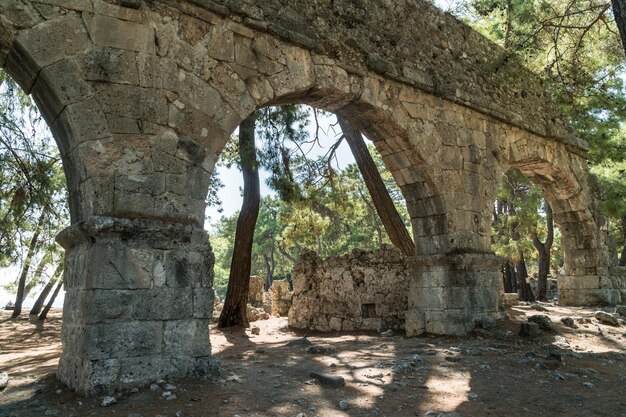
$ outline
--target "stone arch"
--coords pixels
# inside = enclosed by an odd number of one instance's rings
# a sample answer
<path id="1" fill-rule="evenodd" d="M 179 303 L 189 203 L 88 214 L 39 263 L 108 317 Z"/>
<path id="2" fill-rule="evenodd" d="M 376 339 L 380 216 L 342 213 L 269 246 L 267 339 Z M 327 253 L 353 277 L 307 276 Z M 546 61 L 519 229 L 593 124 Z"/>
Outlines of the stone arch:
<path id="1" fill-rule="evenodd" d="M 72 190 L 72 225 L 57 238 L 66 249 L 66 301 L 59 378 L 81 393 L 93 394 L 145 384 L 157 378 L 186 376 L 211 377 L 216 371 L 208 339 L 208 324 L 212 311 L 212 255 L 203 225 L 204 201 L 212 168 L 231 131 L 251 112 L 264 105 L 300 101 L 340 113 L 372 138 L 405 195 L 415 231 L 417 251 L 412 263 L 407 333 L 463 334 L 472 329 L 476 318 L 499 316 L 499 259 L 489 252 L 490 207 L 500 172 L 506 165 L 524 161 L 514 156 L 514 135 L 527 135 L 565 156 L 554 164 L 583 163 L 569 154 L 579 153 L 582 145 L 573 140 L 533 76 L 514 65 L 493 71 L 500 50 L 460 22 L 424 1 L 402 0 L 360 8 L 341 0 L 322 6 L 314 2 L 268 1 L 251 4 L 221 0 L 206 1 L 12 0 L 0 4 L 0 63 L 28 91 L 33 91 L 59 142 Z M 558 197 L 556 181 L 547 181 L 553 186 L 561 217 L 587 215 L 584 208 L 569 206 L 585 202 Z M 576 290 L 591 280 L 602 282 L 603 264 L 596 262 L 594 275 L 571 279 Z M 539 178 L 541 170 L 525 166 Z"/>
<path id="2" fill-rule="evenodd" d="M 554 141 L 549 141 L 518 129 L 513 129 L 506 137 L 508 152 L 507 164 L 517 168 L 537 186 L 541 189 L 544 197 L 552 207 L 555 221 L 561 229 L 561 243 L 564 253 L 564 275 L 559 277 L 559 302 L 566 305 L 615 305 L 623 300 L 624 279 L 621 270 L 610 265 L 609 256 L 607 248 L 605 222 L 599 211 L 597 198 L 587 166 L 585 150 Z"/>

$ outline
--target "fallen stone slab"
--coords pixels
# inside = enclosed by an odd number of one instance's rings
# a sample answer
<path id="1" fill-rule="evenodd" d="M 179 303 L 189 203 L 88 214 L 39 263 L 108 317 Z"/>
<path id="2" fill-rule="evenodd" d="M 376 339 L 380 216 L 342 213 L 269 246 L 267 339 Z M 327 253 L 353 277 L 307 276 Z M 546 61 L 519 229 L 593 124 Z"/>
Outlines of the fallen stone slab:
<path id="1" fill-rule="evenodd" d="M 626 305 L 619 305 L 615 307 L 615 313 L 618 314 L 623 317 L 626 317 Z"/>
<path id="2" fill-rule="evenodd" d="M 294 340 L 290 341 L 285 345 L 287 346 L 307 346 L 312 344 L 309 339 L 306 336 L 299 339 Z"/>
<path id="3" fill-rule="evenodd" d="M 326 355 L 336 353 L 336 349 L 332 347 L 321 346 L 317 345 L 312 345 L 312 346 L 307 347 L 306 352 L 310 354 L 317 354 Z"/>
<path id="4" fill-rule="evenodd" d="M 336 388 L 339 388 L 345 386 L 345 381 L 343 377 L 329 374 L 321 372 L 311 371 L 310 376 L 318 380 L 320 384 Z"/>
<path id="5" fill-rule="evenodd" d="M 0 372 L 0 390 L 2 390 L 7 387 L 9 380 L 8 372 L 4 371 L 2 372 Z"/>
<path id="6" fill-rule="evenodd" d="M 603 311 L 597 311 L 595 314 L 595 318 L 599 321 L 605 324 L 614 325 L 616 326 L 619 325 L 618 318 L 611 314 Z"/>
<path id="7" fill-rule="evenodd" d="M 578 328 L 573 318 L 569 317 L 562 317 L 560 321 L 566 326 L 574 329 Z"/>
<path id="8" fill-rule="evenodd" d="M 528 322 L 532 322 L 537 323 L 542 330 L 546 330 L 550 331 L 553 330 L 553 324 L 551 320 L 548 316 L 544 315 L 534 315 L 529 317 L 528 318 Z"/>

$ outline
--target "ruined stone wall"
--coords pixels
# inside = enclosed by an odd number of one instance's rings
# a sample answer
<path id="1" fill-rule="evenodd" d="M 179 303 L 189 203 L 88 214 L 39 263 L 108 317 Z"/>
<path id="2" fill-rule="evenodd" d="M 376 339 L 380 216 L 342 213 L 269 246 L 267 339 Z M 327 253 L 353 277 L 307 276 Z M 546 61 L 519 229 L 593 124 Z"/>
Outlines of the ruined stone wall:
<path id="1" fill-rule="evenodd" d="M 271 314 L 275 316 L 287 316 L 292 304 L 292 293 L 289 289 L 289 283 L 285 280 L 279 280 L 273 282 L 269 290 L 270 310 Z"/>
<path id="2" fill-rule="evenodd" d="M 350 254 L 334 258 L 320 259 L 315 252 L 308 252 L 303 254 L 294 268 L 293 275 L 294 294 L 289 315 L 289 327 L 324 331 L 337 330 L 382 330 L 403 328 L 405 315 L 407 308 L 408 280 L 406 259 L 396 248 L 371 251 L 355 251 Z"/>
<path id="3" fill-rule="evenodd" d="M 258 308 L 262 308 L 264 299 L 263 300 L 264 290 L 264 278 L 254 275 L 250 277 L 249 285 L 248 304 Z"/>

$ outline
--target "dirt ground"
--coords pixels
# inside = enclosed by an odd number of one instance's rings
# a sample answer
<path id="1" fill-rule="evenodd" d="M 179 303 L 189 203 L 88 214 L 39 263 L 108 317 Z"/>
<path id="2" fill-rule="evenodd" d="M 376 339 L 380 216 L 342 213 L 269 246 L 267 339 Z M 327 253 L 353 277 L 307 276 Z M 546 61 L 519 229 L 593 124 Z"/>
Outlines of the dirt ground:
<path id="1" fill-rule="evenodd" d="M 0 313 L 0 370 L 9 373 L 9 384 L 0 394 L 0 417 L 61 416 L 185 417 L 194 416 L 244 417 L 277 416 L 309 417 L 376 416 L 593 416 L 626 417 L 626 326 L 607 326 L 593 318 L 595 309 L 571 308 L 542 304 L 533 306 L 516 306 L 508 311 L 508 319 L 499 321 L 495 329 L 463 338 L 429 337 L 406 338 L 402 333 L 387 338 L 376 333 L 328 334 L 295 332 L 289 329 L 285 317 L 252 323 L 261 331 L 255 336 L 251 329 L 222 331 L 211 329 L 213 352 L 221 361 L 221 379 L 216 382 L 204 382 L 190 379 L 160 382 L 135 393 L 119 393 L 115 405 L 101 407 L 102 398 L 82 398 L 57 381 L 54 374 L 60 352 L 61 310 L 54 311 L 47 322 L 40 324 L 25 317 L 13 321 L 5 310 Z M 520 323 L 535 314 L 549 315 L 555 330 L 542 332 L 534 338 L 518 336 Z M 309 375 L 312 370 L 344 377 L 345 387 L 335 388 L 322 385 Z M 578 329 L 573 329 L 560 324 L 563 317 L 578 319 Z M 311 345 L 287 344 L 306 336 Z M 166 389 L 177 398 L 166 400 L 163 396 Z M 312 345 L 323 353 L 308 353 Z"/>

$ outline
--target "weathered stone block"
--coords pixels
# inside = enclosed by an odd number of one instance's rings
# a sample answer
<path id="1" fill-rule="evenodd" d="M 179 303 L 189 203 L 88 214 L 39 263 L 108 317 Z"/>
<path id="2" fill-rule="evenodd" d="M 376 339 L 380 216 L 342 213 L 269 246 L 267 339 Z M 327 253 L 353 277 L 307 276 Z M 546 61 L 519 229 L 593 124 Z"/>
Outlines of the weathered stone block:
<path id="1" fill-rule="evenodd" d="M 438 311 L 426 310 L 424 313 L 424 325 L 426 333 L 448 335 L 463 336 L 473 330 L 474 326 L 474 316 L 471 310 L 447 309 L 444 311 Z"/>
<path id="2" fill-rule="evenodd" d="M 81 73 L 73 59 L 69 58 L 65 58 L 42 69 L 32 90 L 33 97 L 37 103 L 45 118 L 50 121 L 54 120 L 68 104 L 75 103 L 87 99 L 93 92 L 90 86 L 82 80 Z"/>
<path id="3" fill-rule="evenodd" d="M 116 190 L 126 191 L 134 193 L 145 193 L 153 195 L 159 195 L 165 191 L 165 176 L 161 174 L 154 175 L 139 175 L 117 176 L 115 179 L 115 186 Z"/>
<path id="4" fill-rule="evenodd" d="M 145 53 L 151 54 L 155 53 L 154 31 L 147 25 L 102 15 L 95 15 L 89 25 L 90 35 L 96 45 Z"/>
<path id="5" fill-rule="evenodd" d="M 26 77 L 18 77 L 17 81 L 24 90 L 29 92 L 40 69 L 63 59 L 73 54 L 86 50 L 90 43 L 84 27 L 80 19 L 76 16 L 70 15 L 44 22 L 28 30 L 22 31 L 17 35 L 15 42 L 19 45 L 14 48 L 15 53 L 10 61 L 15 63 L 16 68 L 20 66 L 28 70 L 24 73 Z M 21 61 L 24 64 L 16 64 Z"/>
<path id="6" fill-rule="evenodd" d="M 137 357 L 160 354 L 163 337 L 163 324 L 159 321 L 132 321 L 128 322 L 108 323 L 98 323 L 85 326 L 85 342 L 81 349 L 87 359 L 92 360 L 114 358 L 121 356 L 126 357 Z"/>
<path id="7" fill-rule="evenodd" d="M 209 356 L 211 352 L 208 329 L 208 320 L 197 320 L 171 320 L 165 322 L 165 326 L 163 339 L 164 353 L 179 356 L 189 355 L 194 357 L 205 356 Z"/>
<path id="8" fill-rule="evenodd" d="M 174 320 L 192 317 L 193 311 L 192 292 L 192 288 L 167 288 L 163 288 L 144 290 L 136 290 L 133 299 L 133 306 L 134 318 L 137 320 Z"/>
<path id="9" fill-rule="evenodd" d="M 215 292 L 214 292 L 213 288 L 200 287 L 202 288 L 193 288 L 193 314 L 194 318 L 203 318 L 208 319 L 212 318 L 212 316 L 214 305 Z"/>

